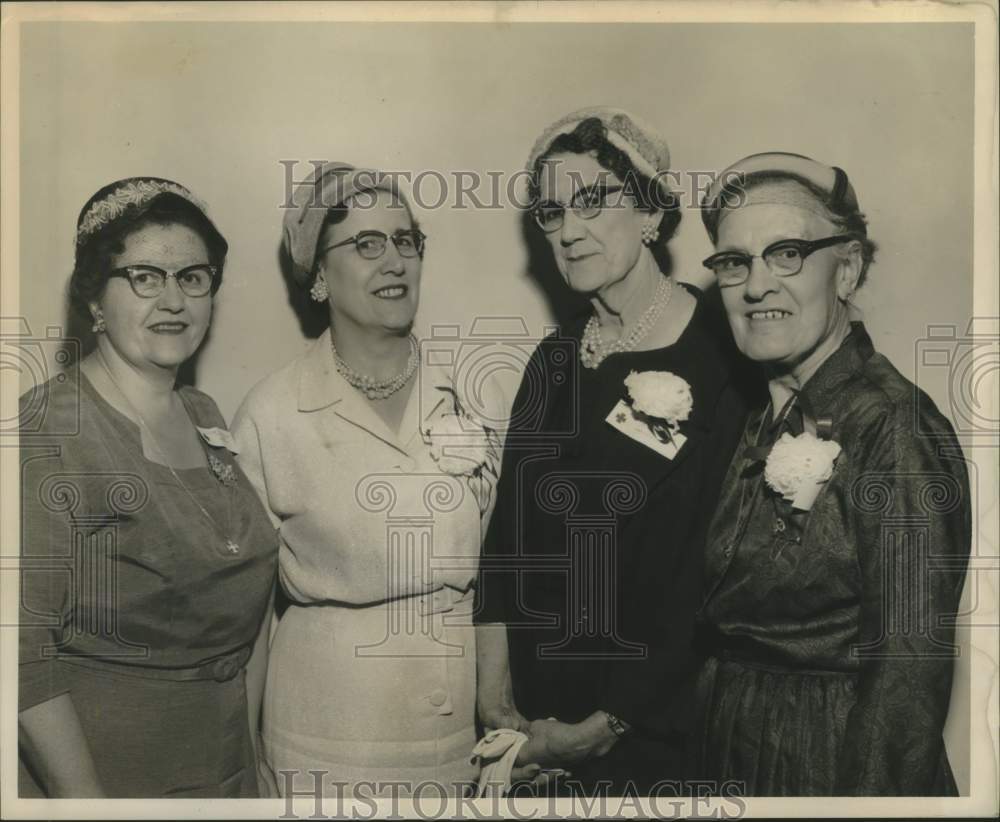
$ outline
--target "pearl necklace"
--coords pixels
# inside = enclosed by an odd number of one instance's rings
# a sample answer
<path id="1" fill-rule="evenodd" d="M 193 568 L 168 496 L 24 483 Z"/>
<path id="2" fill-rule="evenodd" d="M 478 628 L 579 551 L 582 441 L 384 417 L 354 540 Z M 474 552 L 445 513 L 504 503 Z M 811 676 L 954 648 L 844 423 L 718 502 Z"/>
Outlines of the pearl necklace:
<path id="1" fill-rule="evenodd" d="M 627 336 L 606 344 L 601 337 L 599 322 L 596 314 L 591 316 L 584 329 L 581 342 L 580 355 L 581 362 L 586 368 L 595 369 L 611 354 L 631 351 L 642 341 L 655 324 L 671 300 L 673 292 L 673 280 L 664 276 L 649 307 L 643 314 Z"/>
<path id="2" fill-rule="evenodd" d="M 409 340 L 411 351 L 406 365 L 403 371 L 396 375 L 387 379 L 380 380 L 358 372 L 343 360 L 336 348 L 331 331 L 330 343 L 336 369 L 341 376 L 353 387 L 361 392 L 368 400 L 383 400 L 397 392 L 408 382 L 413 375 L 418 364 L 418 346 L 415 337 L 411 334 Z"/>

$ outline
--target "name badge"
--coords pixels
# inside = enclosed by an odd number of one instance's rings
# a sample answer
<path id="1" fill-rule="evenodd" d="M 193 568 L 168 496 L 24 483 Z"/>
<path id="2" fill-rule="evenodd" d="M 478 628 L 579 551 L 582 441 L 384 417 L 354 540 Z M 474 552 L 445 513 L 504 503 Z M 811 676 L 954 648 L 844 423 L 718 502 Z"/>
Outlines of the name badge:
<path id="1" fill-rule="evenodd" d="M 606 418 L 606 422 L 622 433 L 668 459 L 673 459 L 686 441 L 686 437 L 677 430 L 671 431 L 671 437 L 664 442 L 653 432 L 645 421 L 637 417 L 631 407 L 621 399 Z"/>

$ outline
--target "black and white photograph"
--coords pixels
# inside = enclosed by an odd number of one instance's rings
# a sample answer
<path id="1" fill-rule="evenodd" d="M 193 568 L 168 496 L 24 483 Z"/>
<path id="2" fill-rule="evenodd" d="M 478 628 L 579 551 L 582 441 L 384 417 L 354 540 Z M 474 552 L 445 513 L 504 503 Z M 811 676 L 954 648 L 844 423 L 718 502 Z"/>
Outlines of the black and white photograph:
<path id="1" fill-rule="evenodd" d="M 1000 808 L 999 302 L 997 3 L 703 2 L 627 3 L 4 3 L 2 14 L 0 541 L 0 789 L 4 818 L 560 819 L 565 818 L 995 818 Z"/>

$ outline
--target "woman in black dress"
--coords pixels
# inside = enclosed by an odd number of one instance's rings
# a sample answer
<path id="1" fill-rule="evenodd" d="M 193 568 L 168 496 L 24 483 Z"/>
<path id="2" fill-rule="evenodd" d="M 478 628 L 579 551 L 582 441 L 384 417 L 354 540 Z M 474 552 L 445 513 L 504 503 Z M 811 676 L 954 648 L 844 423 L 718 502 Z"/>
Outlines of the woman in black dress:
<path id="1" fill-rule="evenodd" d="M 645 792 L 659 782 L 680 777 L 682 740 L 691 712 L 690 691 L 695 668 L 690 649 L 699 594 L 704 530 L 741 425 L 739 397 L 731 383 L 725 347 L 711 331 L 699 291 L 675 282 L 666 269 L 665 247 L 681 216 L 662 178 L 670 160 L 665 142 L 622 111 L 592 108 L 571 114 L 549 127 L 536 144 L 529 161 L 535 218 L 570 289 L 589 298 L 593 311 L 570 326 L 567 337 L 549 336 L 532 355 L 516 398 L 507 437 L 496 511 L 486 540 L 479 592 L 479 715 L 485 728 L 518 728 L 530 734 L 517 762 L 573 772 L 572 789 Z"/>
<path id="2" fill-rule="evenodd" d="M 703 218 L 718 251 L 704 263 L 716 273 L 736 342 L 747 357 L 765 365 L 770 399 L 751 411 L 741 447 L 727 475 L 707 546 L 708 592 L 701 629 L 708 659 L 699 681 L 702 777 L 738 780 L 751 795 L 944 795 L 956 793 L 941 736 L 949 704 L 954 655 L 954 622 L 971 544 L 968 474 L 952 427 L 927 397 L 875 351 L 863 325 L 849 318 L 849 298 L 864 281 L 874 251 L 854 192 L 843 171 L 797 155 L 767 153 L 740 160 L 720 180 L 744 179 L 740 190 L 710 190 Z"/>

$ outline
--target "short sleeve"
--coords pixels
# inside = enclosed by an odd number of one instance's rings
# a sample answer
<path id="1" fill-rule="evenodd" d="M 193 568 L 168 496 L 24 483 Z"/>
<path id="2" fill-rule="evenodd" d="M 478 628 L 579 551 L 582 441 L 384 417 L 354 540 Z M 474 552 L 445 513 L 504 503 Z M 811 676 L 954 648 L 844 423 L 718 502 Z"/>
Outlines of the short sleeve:
<path id="1" fill-rule="evenodd" d="M 230 429 L 239 450 L 237 462 L 251 484 L 268 514 L 272 525 L 277 529 L 280 525 L 280 518 L 276 516 L 269 502 L 264 470 L 262 446 L 258 427 L 252 412 L 252 402 L 253 392 L 251 392 L 237 411 Z"/>
<path id="2" fill-rule="evenodd" d="M 509 414 L 494 507 L 485 535 L 476 590 L 475 620 L 478 624 L 505 623 L 518 620 L 516 615 L 518 542 L 516 530 L 517 461 L 520 453 L 517 447 L 518 435 L 525 416 L 522 412 L 529 399 L 531 386 L 528 377 L 523 376 Z M 532 359 L 537 359 L 540 352 L 536 350 Z"/>
<path id="3" fill-rule="evenodd" d="M 60 482 L 59 475 L 64 473 L 59 441 L 33 439 L 22 443 L 20 458 L 20 535 L 19 668 L 19 712 L 70 691 L 69 682 L 55 655 L 62 640 L 70 609 L 69 598 L 73 568 L 69 510 L 79 492 L 70 484 Z"/>

